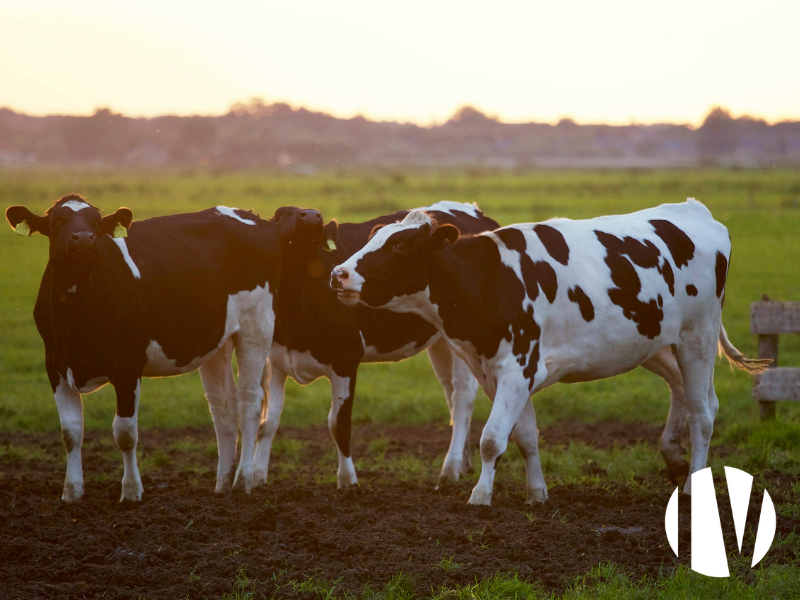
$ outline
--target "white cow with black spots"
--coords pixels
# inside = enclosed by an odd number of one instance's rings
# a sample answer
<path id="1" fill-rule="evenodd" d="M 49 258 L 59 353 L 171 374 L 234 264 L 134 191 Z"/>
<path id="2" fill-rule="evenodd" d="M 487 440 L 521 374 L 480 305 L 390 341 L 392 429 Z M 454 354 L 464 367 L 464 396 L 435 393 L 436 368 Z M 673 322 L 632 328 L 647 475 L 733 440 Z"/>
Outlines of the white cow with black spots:
<path id="1" fill-rule="evenodd" d="M 469 503 L 490 505 L 496 461 L 503 454 L 512 433 L 526 461 L 527 503 L 546 501 L 547 491 L 540 463 L 535 413 L 529 397 L 556 382 L 573 383 L 611 377 L 642 366 L 664 377 L 672 388 L 672 402 L 661 450 L 673 475 L 687 477 L 679 442 L 681 427 L 688 415 L 692 452 L 689 474 L 705 467 L 718 402 L 712 381 L 717 348 L 736 366 L 752 372 L 765 368 L 765 361 L 746 359 L 730 343 L 720 320 L 731 247 L 728 232 L 702 204 L 690 198 L 686 203 L 660 206 L 631 214 L 578 221 L 555 219 L 539 224 L 519 224 L 476 235 L 462 236 L 454 225 L 438 225 L 423 211 L 411 212 L 402 223 L 386 225 L 359 251 L 332 272 L 331 284 L 344 302 L 418 314 L 434 325 L 467 364 L 494 404 L 480 441 L 482 471 Z M 690 479 L 685 480 L 684 492 L 690 493 Z"/>

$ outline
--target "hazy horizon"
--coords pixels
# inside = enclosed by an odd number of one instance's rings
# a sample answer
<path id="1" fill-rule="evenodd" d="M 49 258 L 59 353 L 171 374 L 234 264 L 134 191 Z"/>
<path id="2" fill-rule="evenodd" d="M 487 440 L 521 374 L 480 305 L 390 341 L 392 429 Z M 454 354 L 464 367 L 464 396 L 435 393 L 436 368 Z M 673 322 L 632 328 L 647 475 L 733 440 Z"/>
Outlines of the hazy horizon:
<path id="1" fill-rule="evenodd" d="M 599 5 L 591 2 L 500 2 L 493 4 L 408 0 L 401 8 L 358 0 L 333 5 L 317 0 L 304 0 L 293 4 L 232 0 L 222 9 L 183 1 L 123 0 L 113 3 L 79 0 L 66 4 L 56 0 L 0 0 L 0 31 L 7 50 L 0 55 L 0 105 L 30 115 L 91 115 L 99 107 L 129 116 L 224 115 L 235 102 L 257 97 L 346 118 L 362 115 L 370 120 L 410 122 L 425 126 L 444 122 L 460 107 L 468 105 L 502 121 L 553 123 L 567 117 L 581 124 L 677 123 L 698 126 L 714 106 L 724 106 L 735 116 L 747 115 L 771 122 L 800 119 L 800 79 L 794 29 L 800 18 L 800 4 L 781 0 L 752 3 L 715 0 L 700 4 L 682 0 L 665 7 L 624 0 Z"/>

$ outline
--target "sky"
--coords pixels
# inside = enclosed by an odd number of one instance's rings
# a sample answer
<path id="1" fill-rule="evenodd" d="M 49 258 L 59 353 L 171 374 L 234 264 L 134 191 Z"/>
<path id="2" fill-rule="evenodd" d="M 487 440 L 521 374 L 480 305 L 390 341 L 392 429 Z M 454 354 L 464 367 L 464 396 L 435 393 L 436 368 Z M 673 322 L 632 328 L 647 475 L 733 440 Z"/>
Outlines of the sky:
<path id="1" fill-rule="evenodd" d="M 410 121 L 425 125 L 446 121 L 459 106 L 470 105 L 508 122 L 555 122 L 567 116 L 580 123 L 638 123 L 671 122 L 699 125 L 710 108 L 721 104 L 735 115 L 747 114 L 773 122 L 786 119 L 800 120 L 800 46 L 796 27 L 800 20 L 800 1 L 674 0 L 670 2 L 548 0 L 474 2 L 470 0 L 325 0 L 192 2 L 165 0 L 0 0 L 0 105 L 30 114 L 91 114 L 100 106 L 132 116 L 222 114 L 235 102 L 259 96 L 269 103 L 280 101 L 345 117 L 363 115 L 370 119 Z"/>

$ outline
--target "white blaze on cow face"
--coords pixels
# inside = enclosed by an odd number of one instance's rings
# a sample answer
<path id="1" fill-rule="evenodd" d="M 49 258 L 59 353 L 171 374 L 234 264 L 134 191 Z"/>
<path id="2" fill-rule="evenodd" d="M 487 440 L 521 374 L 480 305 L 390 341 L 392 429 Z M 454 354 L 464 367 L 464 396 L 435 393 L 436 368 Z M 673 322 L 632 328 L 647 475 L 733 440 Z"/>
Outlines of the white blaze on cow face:
<path id="1" fill-rule="evenodd" d="M 332 285 L 339 293 L 339 299 L 346 304 L 356 304 L 361 300 L 360 296 L 365 280 L 364 276 L 358 270 L 358 264 L 365 256 L 381 250 L 392 236 L 399 232 L 417 230 L 424 226 L 432 226 L 433 222 L 423 210 L 412 210 L 401 223 L 393 223 L 380 228 L 362 249 L 354 254 L 344 263 L 333 269 L 331 279 Z"/>
<path id="2" fill-rule="evenodd" d="M 70 209 L 76 212 L 86 208 L 90 208 L 90 205 L 84 202 L 77 200 L 71 200 L 62 204 L 62 206 Z"/>
<path id="3" fill-rule="evenodd" d="M 218 212 L 226 216 L 248 225 L 256 225 L 256 222 L 251 220 L 240 217 L 235 211 L 236 209 L 224 206 L 215 207 Z"/>

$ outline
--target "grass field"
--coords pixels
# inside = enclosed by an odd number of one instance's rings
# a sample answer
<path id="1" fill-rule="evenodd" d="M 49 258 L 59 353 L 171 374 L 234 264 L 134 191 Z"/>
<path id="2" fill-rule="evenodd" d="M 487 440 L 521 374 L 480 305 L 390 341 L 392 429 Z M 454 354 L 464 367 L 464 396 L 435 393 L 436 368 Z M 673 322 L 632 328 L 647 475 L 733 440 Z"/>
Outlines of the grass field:
<path id="1" fill-rule="evenodd" d="M 23 204 L 40 213 L 62 195 L 78 191 L 104 212 L 130 206 L 136 219 L 197 210 L 220 204 L 254 210 L 266 218 L 282 205 L 318 208 L 326 220 L 358 221 L 403 208 L 422 206 L 444 199 L 473 202 L 502 224 L 560 217 L 581 218 L 628 212 L 693 196 L 705 204 L 731 232 L 733 248 L 723 319 L 731 341 L 747 355 L 757 355 L 757 338 L 749 333 L 749 304 L 767 294 L 773 300 L 800 300 L 800 171 L 763 170 L 759 171 L 632 171 L 430 174 L 313 175 L 102 172 L 0 172 L 0 195 L 5 205 Z M 44 368 L 44 351 L 31 314 L 47 256 L 47 240 L 42 237 L 19 238 L 7 227 L 0 237 L 0 434 L 59 431 L 59 420 Z M 776 423 L 759 424 L 757 406 L 750 396 L 751 380 L 719 361 L 715 377 L 720 406 L 712 444 L 734 450 L 723 458 L 712 452 L 709 465 L 734 464 L 753 473 L 768 470 L 797 474 L 800 469 L 800 404 L 780 403 Z M 664 423 L 668 407 L 668 391 L 662 380 L 639 368 L 623 376 L 593 383 L 553 386 L 533 399 L 541 428 L 563 420 Z M 354 423 L 447 423 L 448 415 L 443 396 L 424 354 L 396 365 L 362 365 L 354 408 Z M 141 429 L 210 426 L 211 421 L 197 373 L 180 377 L 144 380 L 139 420 Z M 607 465 L 608 478 L 630 482 L 636 473 L 657 474 L 663 465 L 653 446 L 600 450 L 580 446 L 543 450 L 543 464 L 549 484 L 581 480 L 581 465 L 589 461 Z M 566 597 L 704 597 L 691 572 L 665 582 L 632 583 L 612 568 L 600 567 L 583 582 L 577 582 Z M 329 404 L 329 385 L 324 379 L 304 388 L 289 381 L 282 424 L 299 426 L 325 423 Z M 539 592 L 525 583 L 503 578 L 445 594 L 449 597 L 539 596 Z M 110 430 L 116 406 L 111 386 L 84 398 L 86 429 Z M 780 365 L 800 367 L 800 338 L 781 337 Z M 732 581 L 729 591 L 740 598 L 758 590 L 769 597 L 771 588 L 761 576 L 746 583 Z M 489 416 L 490 404 L 481 393 L 474 416 L 481 422 Z M 375 596 L 405 597 L 401 579 Z M 794 500 L 778 508 L 797 515 L 799 487 Z M 520 456 L 512 449 L 509 463 L 521 477 Z M 237 597 L 247 597 L 247 580 L 238 580 Z M 309 582 L 311 595 L 325 596 Z"/>
<path id="2" fill-rule="evenodd" d="M 52 173 L 6 172 L 0 175 L 0 195 L 5 205 L 24 204 L 35 211 L 43 211 L 61 195 L 77 190 L 105 212 L 128 205 L 137 219 L 201 209 L 220 204 L 252 209 L 266 217 L 283 204 L 319 208 L 326 220 L 359 221 L 398 209 L 429 204 L 442 199 L 474 202 L 502 224 L 543 220 L 555 216 L 578 218 L 628 212 L 693 196 L 706 204 L 718 220 L 730 228 L 733 250 L 723 321 L 734 344 L 751 356 L 757 352 L 756 337 L 749 334 L 749 303 L 766 294 L 777 300 L 800 300 L 800 173 L 767 170 L 738 172 L 601 172 L 464 175 L 283 176 L 248 174 L 184 174 L 60 172 Z M 47 254 L 47 240 L 40 236 L 20 239 L 8 228 L 0 237 L 0 365 L 0 432 L 58 430 L 58 419 L 45 373 L 43 348 L 31 315 Z M 555 386 L 536 397 L 536 408 L 542 425 L 567 417 L 588 421 L 610 419 L 664 422 L 668 405 L 666 388 L 658 378 L 640 369 L 624 376 L 588 384 Z M 365 365 L 360 369 L 354 422 L 422 422 L 447 420 L 447 408 L 424 355 L 397 365 Z M 141 428 L 210 424 L 210 419 L 197 373 L 181 377 L 144 381 L 140 417 Z M 749 394 L 751 380 L 720 363 L 715 377 L 721 403 L 718 424 L 728 427 L 754 423 L 757 410 Z M 304 389 L 289 383 L 283 423 L 298 425 L 325 422 L 329 402 L 327 382 L 319 381 Z M 85 399 L 86 429 L 110 428 L 114 412 L 113 390 L 106 388 Z M 782 365 L 800 365 L 800 340 L 783 337 L 780 352 Z M 800 407 L 784 404 L 778 409 L 781 421 L 800 422 Z M 476 418 L 486 419 L 490 406 L 484 397 L 477 403 Z"/>

